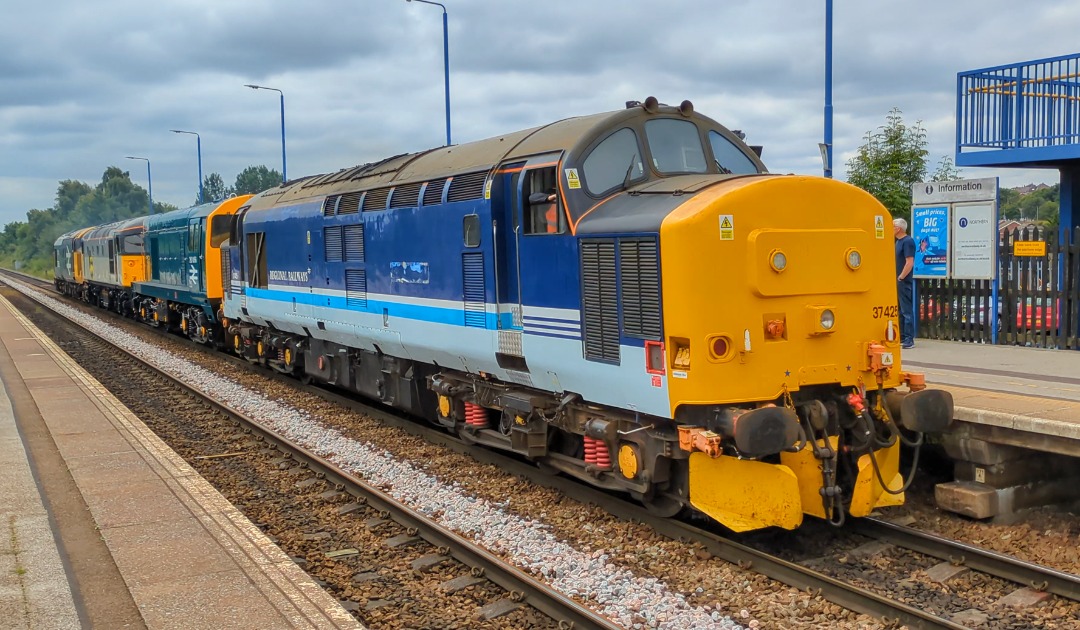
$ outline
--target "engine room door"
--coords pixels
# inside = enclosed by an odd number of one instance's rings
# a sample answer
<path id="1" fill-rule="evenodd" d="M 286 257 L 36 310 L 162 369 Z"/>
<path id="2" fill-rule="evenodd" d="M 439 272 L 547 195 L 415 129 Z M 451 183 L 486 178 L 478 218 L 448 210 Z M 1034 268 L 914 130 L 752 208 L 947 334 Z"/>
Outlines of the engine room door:
<path id="1" fill-rule="evenodd" d="M 203 246 L 204 242 L 202 236 L 205 219 L 193 218 L 189 220 L 186 251 L 185 271 L 187 287 L 194 292 L 201 292 L 204 288 L 205 277 L 203 272 L 204 264 Z"/>
<path id="2" fill-rule="evenodd" d="M 495 263 L 496 303 L 499 341 L 496 357 L 501 368 L 513 370 L 525 370 L 525 365 L 521 346 L 522 322 L 519 256 L 518 256 L 520 201 L 517 192 L 520 186 L 520 176 L 525 162 L 500 165 L 493 177 L 490 191 L 492 220 L 491 230 Z"/>

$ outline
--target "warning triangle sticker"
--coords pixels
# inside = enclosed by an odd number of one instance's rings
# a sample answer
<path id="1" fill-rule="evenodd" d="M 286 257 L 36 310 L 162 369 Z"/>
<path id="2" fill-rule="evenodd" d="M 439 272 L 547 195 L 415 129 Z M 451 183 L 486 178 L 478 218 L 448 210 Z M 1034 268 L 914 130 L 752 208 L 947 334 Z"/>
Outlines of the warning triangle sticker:
<path id="1" fill-rule="evenodd" d="M 721 224 L 721 228 L 724 229 L 730 229 L 732 228 L 732 224 L 729 218 L 725 216 Z"/>

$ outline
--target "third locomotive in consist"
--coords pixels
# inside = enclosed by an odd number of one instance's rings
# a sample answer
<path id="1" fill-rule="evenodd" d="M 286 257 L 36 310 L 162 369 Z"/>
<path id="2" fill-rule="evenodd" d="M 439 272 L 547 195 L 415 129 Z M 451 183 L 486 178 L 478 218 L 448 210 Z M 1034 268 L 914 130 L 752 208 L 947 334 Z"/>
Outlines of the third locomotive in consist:
<path id="1" fill-rule="evenodd" d="M 57 287 L 147 321 L 174 327 L 198 341 L 216 341 L 255 362 L 354 391 L 437 422 L 473 443 L 511 451 L 597 486 L 629 493 L 657 512 L 672 515 L 688 506 L 735 530 L 800 526 L 804 513 L 838 522 L 904 501 L 899 448 L 951 423 L 952 398 L 900 368 L 890 215 L 872 196 L 848 184 L 815 177 L 768 174 L 756 153 L 727 128 L 695 112 L 688 101 L 675 108 L 650 100 L 613 112 L 573 118 L 464 145 L 434 149 L 291 182 L 257 195 L 66 235 L 57 241 Z M 103 284 L 86 275 L 94 266 L 109 265 L 115 275 Z M 87 248 L 96 233 L 114 234 L 115 246 Z"/>

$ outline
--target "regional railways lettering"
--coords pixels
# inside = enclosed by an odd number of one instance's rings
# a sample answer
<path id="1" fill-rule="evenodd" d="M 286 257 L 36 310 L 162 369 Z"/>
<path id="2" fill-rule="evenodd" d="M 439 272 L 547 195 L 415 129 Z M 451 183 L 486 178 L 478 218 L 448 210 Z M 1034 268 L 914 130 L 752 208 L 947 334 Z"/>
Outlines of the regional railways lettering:
<path id="1" fill-rule="evenodd" d="M 269 270 L 269 280 L 273 280 L 291 282 L 308 282 L 309 276 L 309 272 L 305 271 L 289 271 Z"/>

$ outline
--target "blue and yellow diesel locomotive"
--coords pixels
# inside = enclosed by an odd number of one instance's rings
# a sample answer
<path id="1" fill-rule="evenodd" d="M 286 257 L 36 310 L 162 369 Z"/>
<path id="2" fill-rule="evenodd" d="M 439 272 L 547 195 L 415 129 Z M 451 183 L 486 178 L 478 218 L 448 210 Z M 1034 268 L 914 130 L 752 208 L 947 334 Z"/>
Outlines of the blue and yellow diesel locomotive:
<path id="1" fill-rule="evenodd" d="M 726 128 L 694 112 L 689 102 L 670 108 L 650 99 L 621 111 L 574 118 L 488 140 L 407 155 L 290 183 L 264 193 L 65 234 L 56 241 L 56 282 L 58 290 L 206 342 L 223 342 L 243 356 L 298 376 L 326 381 L 427 417 L 475 443 L 515 451 L 550 469 L 631 494 L 659 513 L 672 514 L 689 505 L 735 530 L 799 526 L 804 513 L 840 522 L 904 500 L 899 455 L 905 432 L 942 431 L 953 415 L 948 393 L 925 389 L 920 376 L 900 371 L 889 215 L 870 195 L 844 184 L 812 177 L 769 175 L 753 150 Z"/>
<path id="2" fill-rule="evenodd" d="M 673 514 L 689 505 L 734 530 L 799 526 L 805 513 L 837 522 L 904 500 L 899 447 L 914 434 L 945 429 L 952 417 L 952 400 L 900 367 L 890 215 L 872 196 L 848 184 L 815 177 L 769 174 L 756 154 L 738 136 L 685 103 L 668 107 L 651 98 L 618 111 L 573 118 L 473 143 L 410 154 L 289 183 L 246 200 L 237 211 L 211 218 L 210 241 L 222 247 L 222 330 L 226 343 L 243 356 L 300 376 L 331 383 L 426 417 L 472 442 L 519 453 L 550 469 L 633 495 L 658 513 Z"/>

